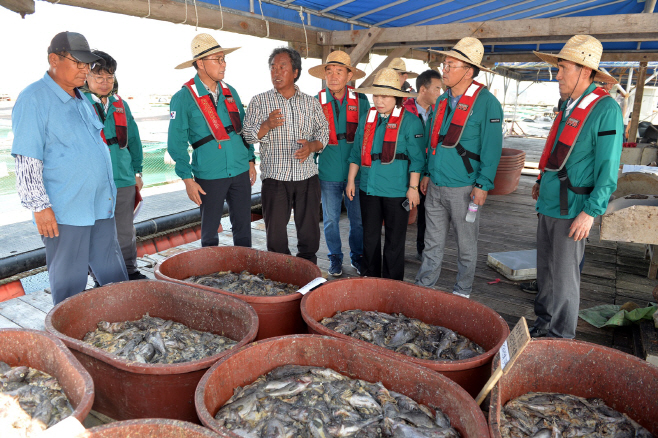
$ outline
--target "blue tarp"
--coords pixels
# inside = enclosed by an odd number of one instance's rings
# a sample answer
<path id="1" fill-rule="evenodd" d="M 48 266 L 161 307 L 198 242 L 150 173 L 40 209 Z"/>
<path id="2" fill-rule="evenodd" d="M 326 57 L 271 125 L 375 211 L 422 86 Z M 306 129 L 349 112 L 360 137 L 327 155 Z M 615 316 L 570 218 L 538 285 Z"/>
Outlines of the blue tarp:
<path id="1" fill-rule="evenodd" d="M 524 81 L 554 81 L 557 74 L 557 68 L 550 67 L 551 73 L 549 73 L 549 65 L 542 62 L 502 62 L 497 64 L 495 68 L 504 68 L 521 75 Z M 628 68 L 634 68 L 636 73 L 633 78 L 633 84 L 635 84 L 637 77 L 637 70 L 639 67 L 639 62 L 602 62 L 598 65 L 607 71 L 614 77 L 619 79 L 622 74 L 627 79 Z M 647 77 L 658 71 L 658 62 L 649 62 L 647 66 Z M 653 86 L 658 82 L 658 78 L 646 85 Z M 626 86 L 626 79 L 623 79 L 623 85 Z"/>

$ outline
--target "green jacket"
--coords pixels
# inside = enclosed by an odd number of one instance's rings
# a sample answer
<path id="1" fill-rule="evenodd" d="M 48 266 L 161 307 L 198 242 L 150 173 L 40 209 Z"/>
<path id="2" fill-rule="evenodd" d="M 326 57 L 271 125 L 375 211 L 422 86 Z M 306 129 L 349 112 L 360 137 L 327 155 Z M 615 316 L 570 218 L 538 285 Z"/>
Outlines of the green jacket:
<path id="1" fill-rule="evenodd" d="M 229 133 L 230 140 L 221 142 L 221 150 L 218 146 L 218 142 L 214 139 L 195 149 L 192 154 L 191 165 L 188 149 L 189 145 L 211 134 L 210 130 L 200 110 L 187 88 L 183 87 L 172 97 L 170 105 L 170 121 L 168 133 L 168 153 L 176 163 L 175 168 L 176 174 L 183 179 L 194 177 L 211 180 L 237 176 L 249 170 L 249 161 L 255 159 L 253 144 L 246 147 L 241 135 L 234 132 Z M 217 113 L 225 127 L 231 124 L 229 113 L 226 107 L 225 100 L 220 88 L 217 109 Z M 226 83 L 235 101 L 240 114 L 241 120 L 244 120 L 244 109 L 237 91 Z M 197 74 L 194 79 L 200 97 L 209 94 Z"/>
<path id="2" fill-rule="evenodd" d="M 369 195 L 384 197 L 405 197 L 409 186 L 409 172 L 421 173 L 425 164 L 425 145 L 423 133 L 423 125 L 419 118 L 411 113 L 405 112 L 399 130 L 396 154 L 406 154 L 409 160 L 395 160 L 389 164 L 383 164 L 379 161 L 373 161 L 371 167 L 361 167 L 361 152 L 363 140 L 363 133 L 366 122 L 367 114 L 361 117 L 349 161 L 360 166 L 361 175 L 359 188 Z M 378 115 L 382 121 L 376 128 L 371 153 L 381 153 L 387 120 Z"/>
<path id="3" fill-rule="evenodd" d="M 439 141 L 434 155 L 431 146 L 431 137 L 427 138 L 428 151 L 427 156 L 427 170 L 433 183 L 438 186 L 449 187 L 461 187 L 478 184 L 482 184 L 482 190 L 488 191 L 494 188 L 493 183 L 502 151 L 502 127 L 503 113 L 500 103 L 485 87 L 480 92 L 465 126 L 460 141 L 461 145 L 467 150 L 476 154 L 480 155 L 480 161 L 470 160 L 474 171 L 469 175 L 461 157 L 455 148 L 444 148 Z M 455 111 L 448 99 L 448 106 L 445 112 L 440 134 L 446 134 Z M 440 102 L 449 98 L 448 91 L 440 96 L 435 105 L 435 114 L 429 132 L 433 131 L 435 123 L 441 123 L 437 120 Z"/>
<path id="4" fill-rule="evenodd" d="M 114 181 L 117 188 L 133 186 L 136 184 L 135 173 L 142 172 L 143 153 L 141 141 L 138 128 L 127 102 L 123 99 L 123 104 L 126 112 L 128 137 L 128 146 L 122 150 L 117 143 L 109 146 L 109 150 L 112 164 Z M 99 118 L 102 122 L 105 117 L 104 127 L 103 131 L 106 139 L 116 137 L 116 130 L 114 120 L 114 116 L 115 108 L 113 103 L 117 101 L 116 97 L 113 95 L 109 97 L 110 104 L 106 115 L 102 104 L 98 104 L 93 98 L 91 93 L 84 92 L 84 94 L 94 107 L 98 113 L 100 110 Z"/>
<path id="5" fill-rule="evenodd" d="M 569 215 L 564 216 L 560 215 L 559 195 L 560 183 L 555 171 L 544 172 L 540 181 L 540 190 L 535 209 L 541 214 L 555 218 L 570 219 L 574 218 L 582 211 L 594 217 L 605 213 L 610 196 L 616 190 L 624 130 L 620 107 L 613 98 L 604 97 L 593 108 L 580 132 L 577 140 L 565 165 L 570 182 L 574 187 L 595 187 L 589 195 L 580 195 L 568 190 Z M 556 144 L 568 118 L 568 117 L 563 117 L 556 134 Z M 577 101 L 576 106 L 583 97 L 594 90 L 595 85 L 591 84 Z M 562 109 L 566 108 L 568 102 L 564 102 Z"/>
<path id="6" fill-rule="evenodd" d="M 317 155 L 318 159 L 319 179 L 323 181 L 340 182 L 346 182 L 349 168 L 349 164 L 348 160 L 352 149 L 353 143 L 348 143 L 346 139 L 338 140 L 338 145 L 328 145 Z M 340 102 L 336 101 L 328 88 L 326 93 L 328 101 L 333 105 L 334 121 L 337 133 L 346 133 L 347 104 L 347 96 Z M 367 114 L 370 108 L 370 104 L 366 96 L 360 93 L 356 93 L 358 97 L 359 107 L 359 120 Z M 336 102 L 338 105 L 338 111 L 336 108 Z M 355 180 L 359 180 L 359 174 Z M 358 132 L 360 124 L 356 131 Z"/>

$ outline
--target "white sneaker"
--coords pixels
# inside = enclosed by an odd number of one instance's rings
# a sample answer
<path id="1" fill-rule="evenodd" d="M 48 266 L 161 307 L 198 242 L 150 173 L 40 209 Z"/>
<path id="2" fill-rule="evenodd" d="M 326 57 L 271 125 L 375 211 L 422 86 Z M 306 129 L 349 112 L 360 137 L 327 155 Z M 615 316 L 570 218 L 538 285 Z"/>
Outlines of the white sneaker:
<path id="1" fill-rule="evenodd" d="M 466 298 L 470 298 L 470 294 L 466 294 L 455 291 L 451 292 L 455 295 Z"/>

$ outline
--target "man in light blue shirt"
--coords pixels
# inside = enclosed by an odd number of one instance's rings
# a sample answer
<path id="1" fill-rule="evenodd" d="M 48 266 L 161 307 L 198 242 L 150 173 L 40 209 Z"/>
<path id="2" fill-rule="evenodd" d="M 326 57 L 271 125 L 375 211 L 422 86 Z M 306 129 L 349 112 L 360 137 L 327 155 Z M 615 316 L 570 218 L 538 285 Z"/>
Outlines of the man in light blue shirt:
<path id="1" fill-rule="evenodd" d="M 15 134 L 11 152 L 16 161 L 17 188 L 22 205 L 34 212 L 34 221 L 45 245 L 51 290 L 54 305 L 86 288 L 88 267 L 92 269 L 101 285 L 128 279 L 116 234 L 114 215 L 116 191 L 109 152 L 100 135 L 103 127 L 90 104 L 76 88 L 84 84 L 90 64 L 99 58 L 91 53 L 85 36 L 71 32 L 62 32 L 54 37 L 48 50 L 49 69 L 42 79 L 30 85 L 19 94 L 12 113 L 12 129 Z"/>

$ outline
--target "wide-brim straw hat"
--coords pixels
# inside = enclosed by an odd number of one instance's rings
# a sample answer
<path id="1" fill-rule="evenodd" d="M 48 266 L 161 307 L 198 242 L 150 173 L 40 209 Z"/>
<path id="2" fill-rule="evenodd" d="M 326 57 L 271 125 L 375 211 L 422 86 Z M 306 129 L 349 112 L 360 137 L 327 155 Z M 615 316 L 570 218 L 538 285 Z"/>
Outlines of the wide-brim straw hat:
<path id="1" fill-rule="evenodd" d="M 175 67 L 175 69 L 182 69 L 191 67 L 195 61 L 216 53 L 222 52 L 226 55 L 240 48 L 241 47 L 229 48 L 222 48 L 212 36 L 208 34 L 203 33 L 194 37 L 191 44 L 191 50 L 193 58 L 190 60 L 182 63 Z"/>
<path id="2" fill-rule="evenodd" d="M 599 69 L 600 60 L 602 55 L 602 44 L 595 38 L 589 35 L 576 35 L 569 39 L 557 55 L 533 51 L 534 54 L 547 63 L 557 68 L 558 59 L 563 59 L 591 69 L 597 73 L 593 81 L 611 83 L 618 83 L 615 78 L 605 73 Z"/>
<path id="3" fill-rule="evenodd" d="M 354 91 L 359 93 L 366 94 L 401 97 L 416 97 L 418 93 L 411 93 L 402 91 L 398 72 L 396 70 L 389 68 L 382 68 L 376 75 L 372 86 L 368 87 L 355 89 Z"/>
<path id="4" fill-rule="evenodd" d="M 366 74 L 365 72 L 351 65 L 351 60 L 349 55 L 343 51 L 337 50 L 328 55 L 326 63 L 311 68 L 307 71 L 310 75 L 320 79 L 325 79 L 325 70 L 327 66 L 338 65 L 346 67 L 353 75 L 352 80 L 362 79 Z"/>
<path id="5" fill-rule="evenodd" d="M 408 75 L 408 79 L 412 79 L 418 77 L 418 74 L 410 71 L 406 70 L 406 65 L 404 61 L 400 58 L 395 58 L 389 63 L 388 68 L 395 70 L 399 73 L 405 73 Z"/>
<path id="6" fill-rule="evenodd" d="M 469 37 L 464 37 L 449 51 L 433 51 L 435 52 L 458 59 L 464 62 L 475 66 L 481 70 L 486 72 L 495 73 L 481 64 L 484 53 L 484 48 L 481 42 L 477 38 Z"/>

